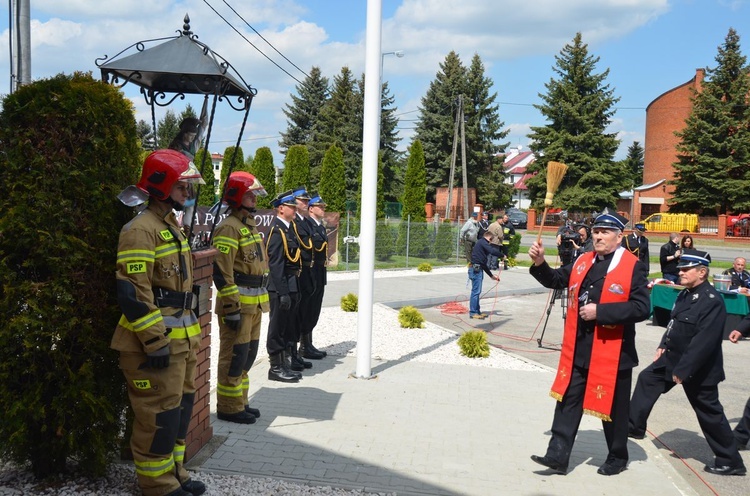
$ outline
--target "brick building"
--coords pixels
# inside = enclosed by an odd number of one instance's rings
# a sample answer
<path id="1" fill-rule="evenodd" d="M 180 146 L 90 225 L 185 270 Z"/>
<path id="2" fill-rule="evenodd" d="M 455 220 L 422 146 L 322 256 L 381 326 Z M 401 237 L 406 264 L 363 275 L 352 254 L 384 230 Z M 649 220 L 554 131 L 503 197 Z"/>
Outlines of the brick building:
<path id="1" fill-rule="evenodd" d="M 631 217 L 639 220 L 653 213 L 668 211 L 667 202 L 670 198 L 674 188 L 666 183 L 674 178 L 674 164 L 677 160 L 677 146 L 680 140 L 674 133 L 683 129 L 692 109 L 691 98 L 695 90 L 700 92 L 705 75 L 704 69 L 697 69 L 694 77 L 685 83 L 667 91 L 656 98 L 646 107 L 646 122 L 644 158 L 643 184 L 632 191 Z"/>

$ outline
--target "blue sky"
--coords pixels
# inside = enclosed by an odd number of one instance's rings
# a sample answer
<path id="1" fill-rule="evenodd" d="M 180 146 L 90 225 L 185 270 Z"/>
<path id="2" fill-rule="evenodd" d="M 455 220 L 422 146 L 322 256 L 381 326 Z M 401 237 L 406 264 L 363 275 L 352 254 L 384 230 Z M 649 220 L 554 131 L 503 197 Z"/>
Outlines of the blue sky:
<path id="1" fill-rule="evenodd" d="M 404 58 L 384 57 L 384 77 L 389 83 L 401 116 L 402 149 L 411 141 L 415 111 L 448 52 L 455 50 L 467 66 L 475 52 L 480 55 L 494 84 L 501 119 L 510 130 L 507 142 L 527 148 L 529 127 L 546 123 L 534 106 L 553 75 L 554 57 L 580 30 L 591 54 L 599 57 L 598 71 L 611 70 L 607 81 L 620 99 L 610 130 L 619 134 L 622 143 L 616 158 L 623 158 L 632 141 L 644 142 L 646 106 L 662 93 L 693 78 L 696 68 L 715 67 L 715 55 L 731 26 L 739 32 L 744 54 L 750 56 L 750 0 L 472 0 L 464 3 L 451 0 L 383 0 L 383 51 L 404 50 Z M 305 76 L 280 58 L 227 7 L 231 5 L 259 32 L 305 72 L 315 64 L 331 79 L 346 64 L 358 76 L 364 69 L 366 0 L 137 0 L 111 0 L 95 3 L 90 0 L 32 0 L 32 79 L 48 77 L 61 72 L 90 71 L 99 76 L 94 60 L 106 54 L 111 56 L 137 41 L 174 35 L 188 12 L 194 32 L 208 45 L 232 63 L 248 83 L 258 89 L 242 144 L 246 157 L 262 146 L 271 147 L 280 166 L 277 142 L 286 125 L 282 110 L 298 83 L 261 56 L 207 6 L 212 5 L 251 41 L 300 80 Z M 242 116 L 225 110 L 218 114 L 212 135 L 211 152 L 221 152 L 236 140 Z M 0 22 L 0 67 L 5 67 L 5 76 L 0 78 L 0 94 L 8 93 L 9 83 L 7 14 Z M 150 120 L 148 110 L 135 88 L 124 90 L 136 106 L 138 118 Z M 179 114 L 185 103 L 178 103 L 172 108 Z M 187 99 L 197 109 L 201 101 Z"/>

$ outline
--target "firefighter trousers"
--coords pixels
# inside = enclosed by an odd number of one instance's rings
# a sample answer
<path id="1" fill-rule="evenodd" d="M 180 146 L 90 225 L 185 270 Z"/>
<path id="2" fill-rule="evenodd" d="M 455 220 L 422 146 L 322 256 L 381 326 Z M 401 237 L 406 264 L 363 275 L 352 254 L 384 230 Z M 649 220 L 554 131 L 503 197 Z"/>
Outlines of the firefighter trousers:
<path id="1" fill-rule="evenodd" d="M 219 317 L 220 347 L 217 375 L 217 412 L 229 414 L 241 412 L 248 403 L 248 393 L 249 385 L 248 372 L 257 356 L 261 322 L 262 312 L 246 313 L 241 314 L 240 328 L 236 330 L 229 328 Z"/>
<path id="2" fill-rule="evenodd" d="M 145 368 L 146 357 L 144 353 L 120 352 L 120 367 L 125 377 L 130 402 L 134 415 L 134 422 L 130 445 L 134 461 L 138 483 L 144 496 L 161 496 L 176 490 L 191 477 L 184 467 L 185 439 L 192 414 L 195 391 L 194 379 L 196 366 L 196 354 L 194 348 L 171 353 L 169 367 L 162 369 Z"/>

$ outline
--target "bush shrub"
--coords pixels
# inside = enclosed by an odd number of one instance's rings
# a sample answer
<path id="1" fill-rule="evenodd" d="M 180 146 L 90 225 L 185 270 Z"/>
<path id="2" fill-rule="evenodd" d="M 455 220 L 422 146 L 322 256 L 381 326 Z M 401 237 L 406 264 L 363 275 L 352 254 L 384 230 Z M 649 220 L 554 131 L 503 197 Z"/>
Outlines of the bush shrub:
<path id="1" fill-rule="evenodd" d="M 341 297 L 341 309 L 346 312 L 354 312 L 358 311 L 358 296 L 352 293 L 348 293 L 347 295 Z"/>
<path id="2" fill-rule="evenodd" d="M 466 332 L 459 337 L 457 343 L 461 350 L 461 354 L 470 358 L 486 358 L 490 356 L 490 350 L 486 335 L 483 331 L 477 330 L 472 330 Z"/>
<path id="3" fill-rule="evenodd" d="M 398 316 L 399 323 L 402 328 L 423 328 L 425 320 L 419 310 L 413 306 L 405 306 L 400 309 Z"/>
<path id="4" fill-rule="evenodd" d="M 454 254 L 455 236 L 453 226 L 450 219 L 446 219 L 438 225 L 434 251 L 436 258 L 442 261 L 448 260 Z"/>
<path id="5" fill-rule="evenodd" d="M 519 252 L 520 248 L 521 238 L 521 234 L 517 234 L 512 236 L 510 242 L 508 256 L 508 260 L 515 259 L 515 258 Z"/>
<path id="6" fill-rule="evenodd" d="M 68 461 L 74 461 L 82 472 L 101 476 L 118 451 L 126 403 L 124 380 L 118 366 L 118 354 L 109 348 L 111 336 L 120 316 L 114 274 L 119 231 L 134 213 L 115 198 L 124 187 L 137 181 L 140 169 L 138 137 L 132 105 L 118 89 L 93 79 L 90 74 L 60 75 L 19 87 L 16 92 L 4 98 L 0 118 L 0 283 L 0 312 L 4 319 L 0 331 L 0 402 L 4 411 L 0 427 L 0 457 L 24 465 L 28 462 L 37 478 L 64 473 Z"/>
<path id="7" fill-rule="evenodd" d="M 427 262 L 422 262 L 424 263 L 419 264 L 417 268 L 418 272 L 431 272 L 433 268 L 431 264 Z"/>

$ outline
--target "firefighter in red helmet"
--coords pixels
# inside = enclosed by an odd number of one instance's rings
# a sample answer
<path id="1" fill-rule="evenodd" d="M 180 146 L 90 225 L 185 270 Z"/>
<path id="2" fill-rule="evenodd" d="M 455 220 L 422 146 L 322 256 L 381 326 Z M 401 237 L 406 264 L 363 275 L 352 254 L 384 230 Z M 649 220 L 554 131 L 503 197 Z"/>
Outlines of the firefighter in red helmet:
<path id="1" fill-rule="evenodd" d="M 118 247 L 116 273 L 118 298 L 123 314 L 115 330 L 110 347 L 120 352 L 120 367 L 126 379 L 128 394 L 135 419 L 130 443 L 139 485 L 145 496 L 168 495 L 174 496 L 201 495 L 206 489 L 204 483 L 192 479 L 183 466 L 186 434 L 192 413 L 195 391 L 196 353 L 200 344 L 200 327 L 195 312 L 197 297 L 192 291 L 193 279 L 192 260 L 188 243 L 180 229 L 174 212 L 183 208 L 187 195 L 189 183 L 204 183 L 196 167 L 186 156 L 173 150 L 156 150 L 145 159 L 139 184 L 127 188 L 118 196 L 124 204 L 133 206 L 148 200 L 147 206 L 121 230 Z"/>
<path id="2" fill-rule="evenodd" d="M 217 383 L 217 416 L 219 420 L 252 425 L 260 415 L 260 411 L 249 406 L 248 395 L 249 385 L 248 372 L 257 357 L 262 314 L 269 311 L 269 296 L 266 288 L 268 280 L 268 259 L 262 238 L 257 229 L 254 215 L 257 197 L 266 195 L 264 188 L 253 175 L 243 171 L 230 173 L 222 200 L 229 206 L 229 214 L 217 227 L 213 236 L 213 245 L 218 252 L 214 260 L 213 279 L 218 291 L 215 311 L 219 318 L 220 334 L 220 347 Z"/>

